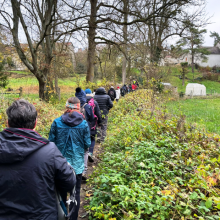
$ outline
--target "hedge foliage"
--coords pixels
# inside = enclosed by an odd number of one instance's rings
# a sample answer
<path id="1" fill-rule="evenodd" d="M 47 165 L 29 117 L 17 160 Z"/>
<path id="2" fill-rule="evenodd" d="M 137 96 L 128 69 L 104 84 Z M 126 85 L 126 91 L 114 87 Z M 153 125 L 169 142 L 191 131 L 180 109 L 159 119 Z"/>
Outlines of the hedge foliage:
<path id="1" fill-rule="evenodd" d="M 152 220 L 175 219 L 181 220 L 188 219 L 211 219 L 209 220 L 219 219 L 220 215 L 220 171 L 219 167 L 220 163 L 219 136 L 212 134 L 206 134 L 199 130 L 186 124 L 184 116 L 171 118 L 167 112 L 162 106 L 163 98 L 158 96 L 147 90 L 139 90 L 126 96 L 119 101 L 112 110 L 109 115 L 108 136 L 104 144 L 104 153 L 100 155 L 101 161 L 90 179 L 90 184 L 93 185 L 93 196 L 90 197 L 90 205 L 86 207 L 90 212 L 90 219 L 108 219 L 112 220 L 127 219 L 148 219 Z"/>

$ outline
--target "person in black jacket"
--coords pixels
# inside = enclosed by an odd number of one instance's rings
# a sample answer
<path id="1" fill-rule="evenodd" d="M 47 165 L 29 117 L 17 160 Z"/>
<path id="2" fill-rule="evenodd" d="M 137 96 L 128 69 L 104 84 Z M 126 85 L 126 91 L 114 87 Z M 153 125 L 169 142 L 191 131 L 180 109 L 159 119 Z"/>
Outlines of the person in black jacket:
<path id="1" fill-rule="evenodd" d="M 108 96 L 104 87 L 99 87 L 101 88 L 98 88 L 95 94 L 94 98 L 97 102 L 101 111 L 102 117 L 102 123 L 100 127 L 100 130 L 97 135 L 99 143 L 100 142 L 104 142 L 104 140 L 106 136 L 107 127 L 108 115 L 109 110 L 113 107 L 113 104 L 109 95 Z"/>
<path id="2" fill-rule="evenodd" d="M 112 85 L 108 92 L 108 94 L 110 97 L 112 101 L 114 101 L 116 97 L 116 91 L 115 91 L 113 86 Z"/>
<path id="3" fill-rule="evenodd" d="M 61 193 L 71 191 L 76 183 L 76 179 L 73 173 L 73 169 L 68 164 L 66 160 L 58 149 L 55 144 L 44 138 L 34 131 L 36 124 L 37 112 L 34 106 L 25 100 L 20 99 L 13 102 L 13 104 L 7 109 L 8 121 L 9 127 L 0 133 L 0 197 L 0 220 L 12 219 L 21 220 L 31 219 L 34 220 L 44 219 L 45 220 L 58 219 L 57 205 L 55 187 Z"/>

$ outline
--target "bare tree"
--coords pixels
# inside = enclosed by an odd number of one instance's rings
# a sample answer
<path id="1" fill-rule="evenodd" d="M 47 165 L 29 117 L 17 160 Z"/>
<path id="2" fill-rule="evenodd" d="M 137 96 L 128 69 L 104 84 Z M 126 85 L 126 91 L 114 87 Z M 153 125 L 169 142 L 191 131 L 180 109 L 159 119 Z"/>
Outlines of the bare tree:
<path id="1" fill-rule="evenodd" d="M 190 6 L 197 6 L 203 4 L 204 0 L 148 0 L 144 1 L 136 0 L 130 0 L 128 5 L 128 0 L 101 1 L 95 0 L 90 0 L 91 7 L 90 15 L 88 37 L 89 47 L 87 71 L 87 81 L 92 81 L 94 74 L 95 52 L 95 48 L 97 44 L 114 44 L 120 46 L 125 58 L 127 52 L 124 44 L 133 41 L 124 35 L 130 35 L 127 28 L 132 25 L 137 24 L 144 24 L 148 26 L 148 44 L 151 49 L 151 60 L 157 60 L 160 55 L 163 48 L 162 46 L 168 37 L 182 33 L 179 31 L 180 25 L 184 27 L 185 21 L 190 19 L 194 15 L 189 15 L 186 8 Z M 125 79 L 125 70 L 126 62 L 124 58 L 123 67 L 123 82 Z M 181 27 L 181 31 L 185 30 Z"/>
<path id="2" fill-rule="evenodd" d="M 126 80 L 126 75 L 127 59 L 128 55 L 127 46 L 128 30 L 127 21 L 128 23 L 128 14 L 129 0 L 123 0 L 123 4 L 124 4 L 123 8 L 124 14 L 124 22 L 125 24 L 123 26 L 123 35 L 124 43 L 123 50 L 124 52 L 123 56 L 122 69 L 122 83 L 125 84 Z"/>
<path id="3" fill-rule="evenodd" d="M 76 1 L 74 3 L 70 0 L 62 1 L 64 0 L 34 0 L 30 1 L 22 0 L 5 0 L 1 5 L 0 13 L 2 24 L 5 27 L 10 31 L 13 37 L 14 45 L 21 60 L 28 69 L 32 72 L 39 82 L 39 97 L 46 101 L 47 97 L 47 85 L 51 87 L 51 75 L 50 71 L 51 67 L 51 62 L 53 58 L 53 52 L 54 44 L 68 34 L 81 30 L 83 26 L 87 27 L 87 24 L 84 24 L 84 20 L 87 16 L 82 13 L 83 5 Z M 28 45 L 29 55 L 22 49 L 22 41 L 26 41 Z"/>

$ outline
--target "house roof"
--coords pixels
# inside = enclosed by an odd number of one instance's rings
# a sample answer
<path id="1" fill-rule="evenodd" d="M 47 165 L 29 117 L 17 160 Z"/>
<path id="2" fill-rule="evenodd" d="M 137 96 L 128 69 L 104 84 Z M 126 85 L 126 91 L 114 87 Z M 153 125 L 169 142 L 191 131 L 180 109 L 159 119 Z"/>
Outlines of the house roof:
<path id="1" fill-rule="evenodd" d="M 206 48 L 210 53 L 211 54 L 220 54 L 220 48 L 218 47 L 213 47 L 205 46 L 201 48 Z"/>

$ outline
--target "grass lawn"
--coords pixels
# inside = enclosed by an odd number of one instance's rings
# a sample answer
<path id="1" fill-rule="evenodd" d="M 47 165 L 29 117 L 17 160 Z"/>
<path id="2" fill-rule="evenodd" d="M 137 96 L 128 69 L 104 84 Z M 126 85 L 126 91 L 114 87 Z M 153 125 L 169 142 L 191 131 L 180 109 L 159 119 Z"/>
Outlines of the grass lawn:
<path id="1" fill-rule="evenodd" d="M 26 71 L 19 71 L 11 70 L 13 71 L 9 71 L 7 72 L 18 74 L 26 75 L 30 75 L 33 73 Z"/>
<path id="2" fill-rule="evenodd" d="M 170 113 L 177 115 L 178 115 L 182 114 L 187 116 L 187 121 L 190 123 L 197 123 L 201 128 L 205 128 L 207 131 L 216 133 L 220 134 L 220 100 L 219 98 L 211 99 L 201 99 L 195 98 L 193 99 L 182 100 L 176 101 L 171 101 L 167 103 L 167 107 Z"/>

